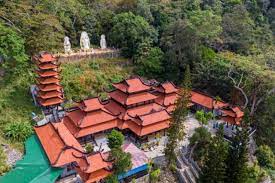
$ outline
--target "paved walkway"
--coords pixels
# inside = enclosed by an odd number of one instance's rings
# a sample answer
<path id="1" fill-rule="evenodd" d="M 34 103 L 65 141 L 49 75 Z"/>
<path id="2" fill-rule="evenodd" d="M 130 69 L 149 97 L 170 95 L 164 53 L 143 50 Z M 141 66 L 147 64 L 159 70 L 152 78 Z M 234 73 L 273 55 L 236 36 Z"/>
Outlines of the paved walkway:
<path id="1" fill-rule="evenodd" d="M 167 136 L 163 136 L 165 137 L 148 142 L 150 148 L 146 149 L 145 148 L 145 153 L 148 157 L 152 159 L 158 156 L 160 156 L 164 155 L 164 152 L 165 146 L 167 142 Z M 201 126 L 199 122 L 192 116 L 190 115 L 186 120 L 184 123 L 184 127 L 185 135 L 183 140 L 178 142 L 178 148 L 180 148 L 183 146 L 187 146 L 189 143 L 189 136 L 190 138 L 193 134 L 196 128 L 200 127 Z M 156 143 L 158 140 L 158 145 L 156 145 L 152 147 L 150 147 L 150 144 Z"/>

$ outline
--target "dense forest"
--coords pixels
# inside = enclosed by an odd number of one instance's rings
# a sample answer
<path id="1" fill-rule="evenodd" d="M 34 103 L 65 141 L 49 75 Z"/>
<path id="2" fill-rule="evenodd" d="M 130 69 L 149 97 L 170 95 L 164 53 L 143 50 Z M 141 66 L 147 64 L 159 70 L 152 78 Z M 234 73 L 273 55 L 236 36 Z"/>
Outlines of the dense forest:
<path id="1" fill-rule="evenodd" d="M 13 75 L 19 75 L 28 79 L 32 75 L 31 68 L 30 56 L 44 50 L 54 52 L 63 52 L 63 40 L 64 36 L 70 37 L 73 49 L 79 47 L 79 38 L 82 31 L 88 32 L 92 44 L 96 47 L 99 43 L 101 33 L 105 34 L 108 46 L 115 47 L 121 49 L 123 56 L 130 59 L 135 65 L 134 72 L 146 78 L 155 78 L 162 81 L 171 80 L 178 84 L 183 80 L 185 69 L 190 67 L 193 88 L 204 91 L 210 94 L 243 107 L 249 117 L 248 122 L 257 128 L 256 140 L 258 145 L 267 144 L 275 153 L 275 1 L 271 0 L 111 0 L 26 0 L 22 1 L 16 0 L 0 0 L 0 77 L 4 78 L 5 82 L 14 82 Z M 5 102 L 0 100 L 0 111 L 6 109 L 9 105 Z M 2 126 L 4 120 L 0 120 Z"/>

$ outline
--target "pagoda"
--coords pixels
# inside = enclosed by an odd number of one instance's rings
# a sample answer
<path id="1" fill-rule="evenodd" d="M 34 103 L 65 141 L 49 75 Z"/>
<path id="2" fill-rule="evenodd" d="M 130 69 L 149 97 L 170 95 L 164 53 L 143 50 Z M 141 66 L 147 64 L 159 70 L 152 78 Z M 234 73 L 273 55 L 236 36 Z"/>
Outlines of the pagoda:
<path id="1" fill-rule="evenodd" d="M 63 122 L 74 136 L 76 138 L 84 141 L 91 140 L 93 134 L 115 128 L 117 127 L 118 121 L 117 116 L 113 114 L 105 108 L 105 107 L 108 102 L 102 102 L 99 98 L 95 97 L 97 98 L 91 98 L 83 101 L 79 103 L 77 103 L 76 109 L 67 113 L 65 117 L 63 118 Z"/>
<path id="2" fill-rule="evenodd" d="M 129 130 L 134 133 L 135 136 L 141 139 L 146 139 L 147 136 L 151 134 L 155 134 L 161 131 L 165 133 L 164 130 L 169 128 L 169 121 L 171 117 L 166 109 L 166 107 L 156 102 L 158 96 L 153 93 L 154 89 L 151 85 L 147 84 L 138 77 L 134 77 L 121 81 L 123 82 L 115 83 L 113 84 L 114 90 L 108 93 L 110 97 L 109 102 L 105 107 L 114 114 L 118 116 L 119 119 L 118 128 L 122 130 Z"/>
<path id="3" fill-rule="evenodd" d="M 158 97 L 156 100 L 157 103 L 166 107 L 168 112 L 170 113 L 174 110 L 176 101 L 179 96 L 178 91 L 179 93 L 179 89 L 171 82 L 167 81 L 167 82 L 162 83 L 156 86 L 155 88 L 155 92 Z"/>
<path id="4" fill-rule="evenodd" d="M 58 59 L 51 54 L 46 52 L 42 52 L 39 54 L 34 56 L 33 59 L 37 67 L 37 68 L 36 72 L 38 76 L 37 79 L 37 100 L 40 105 L 44 107 L 58 106 L 59 105 L 64 101 L 62 88 L 60 84 L 59 68 Z"/>

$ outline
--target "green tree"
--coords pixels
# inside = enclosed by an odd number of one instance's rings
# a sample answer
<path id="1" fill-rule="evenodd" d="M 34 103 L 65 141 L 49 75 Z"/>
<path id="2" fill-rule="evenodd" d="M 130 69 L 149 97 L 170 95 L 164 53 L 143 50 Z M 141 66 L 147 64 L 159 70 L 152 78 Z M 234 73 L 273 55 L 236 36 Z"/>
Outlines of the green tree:
<path id="1" fill-rule="evenodd" d="M 229 147 L 229 151 L 227 161 L 226 159 L 227 169 L 226 171 L 227 177 L 225 182 L 230 183 L 242 183 L 247 181 L 248 179 L 248 168 L 247 164 L 248 160 L 248 152 L 247 148 L 248 142 L 248 130 L 245 128 L 240 129 L 242 130 L 237 129 L 237 133 L 234 138 L 233 136 L 232 143 Z"/>
<path id="2" fill-rule="evenodd" d="M 219 134 L 219 135 L 215 137 L 212 139 L 208 148 L 208 152 L 207 157 L 205 163 L 202 168 L 202 174 L 200 178 L 200 182 L 211 183 L 224 182 L 224 181 L 226 177 L 226 170 L 227 164 L 226 166 L 226 161 L 228 154 L 228 143 L 223 140 L 223 135 Z"/>
<path id="3" fill-rule="evenodd" d="M 113 129 L 111 132 L 112 133 L 107 134 L 108 144 L 109 148 L 113 149 L 114 148 L 120 148 L 122 145 L 124 141 L 124 137 L 122 133 L 118 131 Z"/>
<path id="4" fill-rule="evenodd" d="M 150 9 L 150 5 L 148 0 L 137 0 L 137 6 L 135 11 L 137 15 L 144 17 L 149 23 L 153 22 L 153 17 Z"/>
<path id="5" fill-rule="evenodd" d="M 195 66 L 193 77 L 194 88 L 205 88 L 205 90 L 215 96 L 221 96 L 226 100 L 230 99 L 230 94 L 232 91 L 232 87 L 233 87 L 231 82 L 227 75 L 228 71 L 230 67 L 230 63 L 227 59 L 221 58 L 219 54 L 214 53 L 209 49 L 204 47 L 203 49 L 202 47 L 202 55 L 203 61 L 199 63 L 198 62 Z"/>
<path id="6" fill-rule="evenodd" d="M 114 158 L 113 166 L 114 172 L 115 175 L 119 175 L 123 173 L 124 173 L 131 168 L 132 164 L 131 159 L 131 155 L 130 153 L 126 153 L 120 148 L 114 148 L 112 149 L 111 150 L 111 157 Z"/>
<path id="7" fill-rule="evenodd" d="M 222 20 L 221 16 L 214 14 L 213 11 L 209 10 L 203 10 L 205 11 L 198 10 L 200 11 L 192 11 L 187 15 L 189 16 L 188 19 L 189 25 L 192 31 L 205 41 L 211 42 L 212 41 L 218 37 L 222 31 L 222 27 L 221 26 Z"/>
<path id="8" fill-rule="evenodd" d="M 249 53 L 250 49 L 251 49 L 251 45 L 255 43 L 254 30 L 253 31 L 254 26 L 255 26 L 253 21 L 250 17 L 249 14 L 246 9 L 243 5 L 237 5 L 229 12 L 224 14 L 223 19 L 223 30 L 222 37 L 226 46 L 228 47 L 228 49 L 238 53 Z"/>
<path id="9" fill-rule="evenodd" d="M 269 146 L 265 145 L 262 145 L 257 149 L 256 154 L 257 158 L 260 165 L 260 166 L 269 168 L 273 168 L 274 166 L 275 157 L 274 154 Z"/>
<path id="10" fill-rule="evenodd" d="M 207 125 L 209 120 L 212 119 L 213 119 L 213 113 L 211 112 L 207 112 L 207 113 L 202 110 L 198 111 L 196 111 L 195 116 L 196 119 L 200 122 L 201 122 L 202 125 Z"/>
<path id="11" fill-rule="evenodd" d="M 167 137 L 168 135 L 168 141 L 165 148 L 165 154 L 168 160 L 168 163 L 171 168 L 175 163 L 175 150 L 177 146 L 177 142 L 178 140 L 182 140 L 184 136 L 184 126 L 183 124 L 188 113 L 188 106 L 190 99 L 191 95 L 191 91 L 190 70 L 186 69 L 183 86 L 181 90 L 180 91 L 180 97 L 177 99 L 176 103 L 176 107 L 172 114 L 172 118 L 168 132 Z"/>
<path id="12" fill-rule="evenodd" d="M 24 39 L 23 39 L 13 30 L 12 29 L 1 24 L 1 21 L 0 23 L 0 60 L 3 59 L 5 65 L 13 65 L 18 66 L 18 64 L 21 64 L 27 61 L 28 57 L 25 53 L 24 43 Z"/>
<path id="13" fill-rule="evenodd" d="M 117 47 L 121 49 L 124 55 L 128 57 L 131 57 L 136 54 L 137 49 L 139 45 L 140 44 L 146 41 L 147 42 L 152 43 L 157 41 L 157 33 L 155 29 L 151 26 L 149 24 L 143 17 L 134 15 L 134 14 L 130 12 L 128 13 L 123 13 L 116 15 L 113 19 L 113 26 L 111 30 L 110 36 L 112 44 Z"/>
<path id="14" fill-rule="evenodd" d="M 223 9 L 222 5 L 222 1 L 220 0 L 202 0 L 201 7 L 202 5 L 202 9 L 206 10 L 210 9 L 216 13 L 214 14 L 221 14 Z"/>
<path id="15" fill-rule="evenodd" d="M 266 144 L 272 148 L 273 152 L 275 152 L 275 123 L 269 123 L 274 120 L 275 112 L 275 95 L 273 95 L 267 98 L 267 99 L 259 109 L 259 110 L 256 114 L 255 118 L 257 118 L 254 120 L 258 122 L 254 124 L 257 126 L 256 134 L 256 140 L 257 144 L 262 145 Z"/>
<path id="16" fill-rule="evenodd" d="M 195 131 L 191 137 L 189 138 L 190 144 L 192 147 L 192 154 L 191 154 L 195 160 L 201 164 L 204 164 L 205 161 L 208 153 L 208 148 L 210 144 L 211 140 L 211 133 L 204 127 L 199 127 L 195 129 Z"/>
<path id="17" fill-rule="evenodd" d="M 107 136 L 108 142 L 108 147 L 111 149 L 110 154 L 110 158 L 112 159 L 113 163 L 113 175 L 117 177 L 119 175 L 131 168 L 132 164 L 131 157 L 131 155 L 132 154 L 123 152 L 122 147 L 121 147 L 124 142 L 124 137 L 122 133 L 116 130 L 112 130 Z M 117 181 L 111 176 L 109 181 Z"/>
<path id="18" fill-rule="evenodd" d="M 189 22 L 186 20 L 178 20 L 170 24 L 165 30 L 161 39 L 161 44 L 166 56 L 165 62 L 166 68 L 166 72 L 169 79 L 179 80 L 182 81 L 187 64 L 192 68 L 194 67 L 194 63 L 199 62 L 200 60 L 199 48 L 199 44 L 201 44 L 201 41 L 197 34 L 194 33 L 192 29 L 188 26 Z"/>
<path id="19" fill-rule="evenodd" d="M 137 61 L 137 67 L 136 71 L 139 75 L 144 76 L 151 78 L 158 76 L 162 73 L 164 69 L 163 66 L 164 54 L 160 48 L 156 47 L 152 47 L 147 51 L 144 50 L 138 58 Z"/>

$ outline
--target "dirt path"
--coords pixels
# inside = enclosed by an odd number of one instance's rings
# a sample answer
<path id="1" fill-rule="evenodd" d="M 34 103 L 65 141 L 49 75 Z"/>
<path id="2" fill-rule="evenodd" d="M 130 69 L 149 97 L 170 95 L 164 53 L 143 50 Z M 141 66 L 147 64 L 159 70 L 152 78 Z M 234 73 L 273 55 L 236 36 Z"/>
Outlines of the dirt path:
<path id="1" fill-rule="evenodd" d="M 21 159 L 23 155 L 22 154 L 22 153 L 15 149 L 10 147 L 9 145 L 5 144 L 1 144 L 2 148 L 3 146 L 4 153 L 6 154 L 7 160 L 6 158 L 7 165 L 11 166 L 15 165 L 16 161 Z"/>

